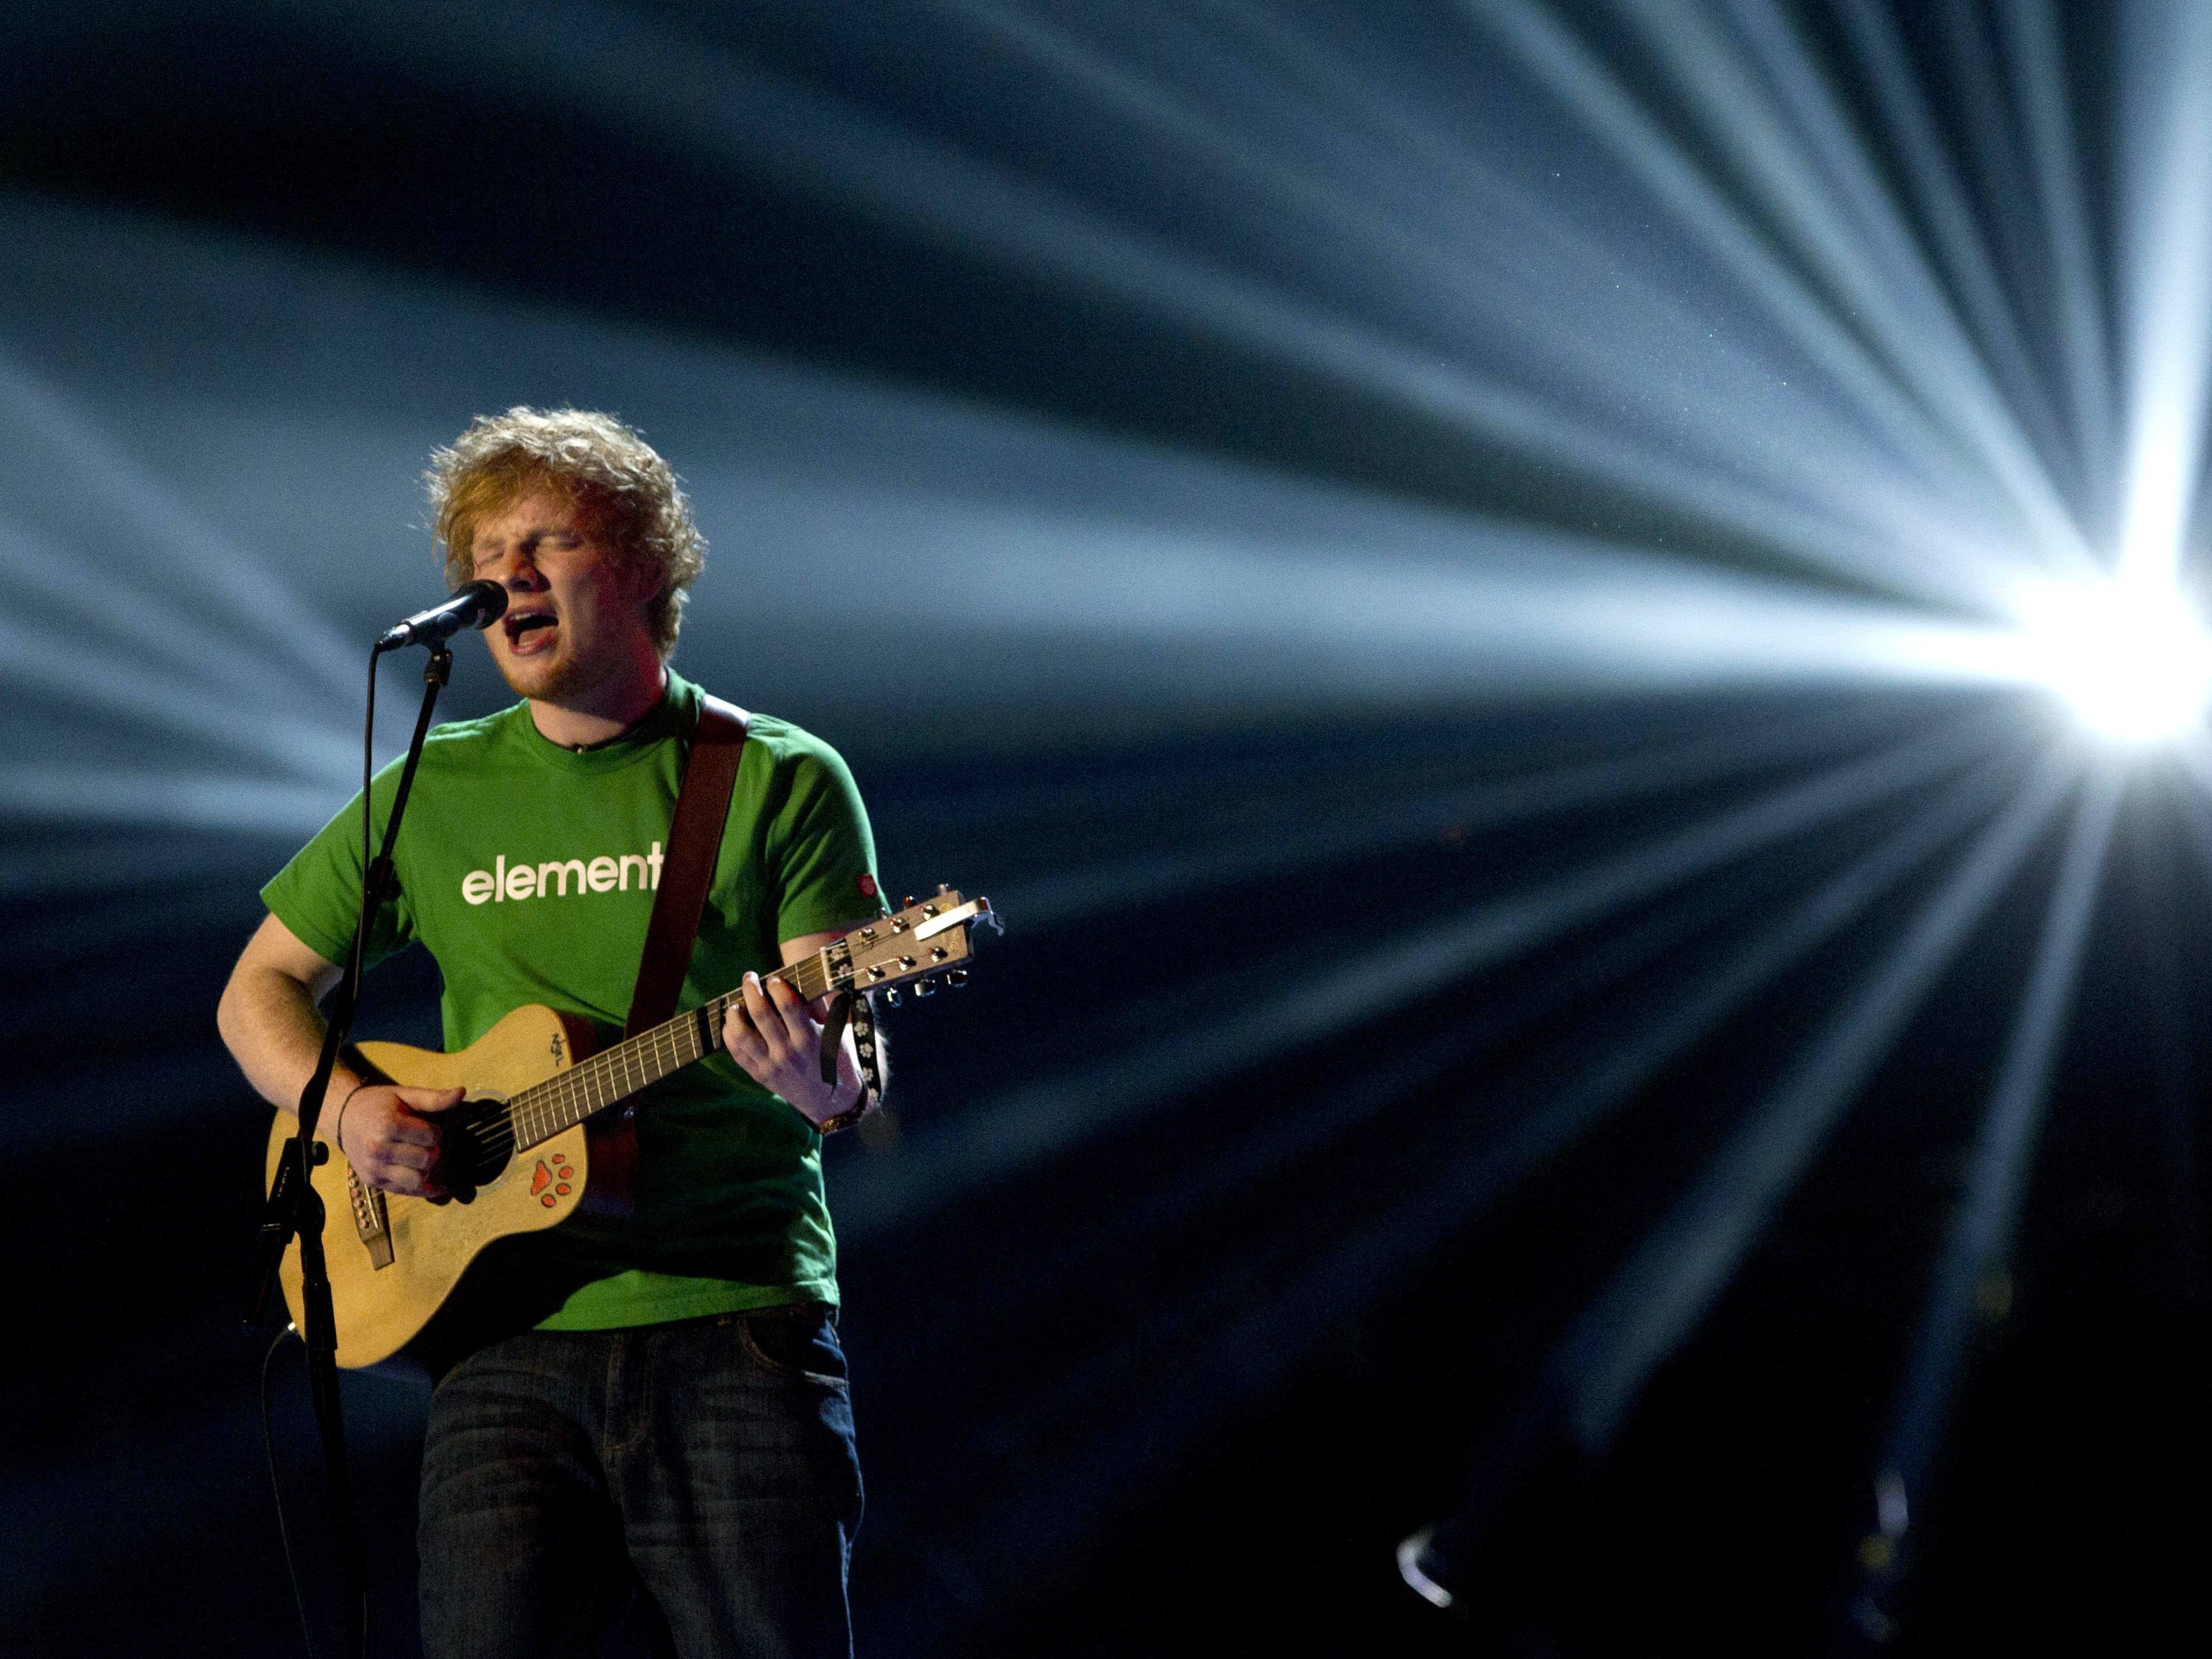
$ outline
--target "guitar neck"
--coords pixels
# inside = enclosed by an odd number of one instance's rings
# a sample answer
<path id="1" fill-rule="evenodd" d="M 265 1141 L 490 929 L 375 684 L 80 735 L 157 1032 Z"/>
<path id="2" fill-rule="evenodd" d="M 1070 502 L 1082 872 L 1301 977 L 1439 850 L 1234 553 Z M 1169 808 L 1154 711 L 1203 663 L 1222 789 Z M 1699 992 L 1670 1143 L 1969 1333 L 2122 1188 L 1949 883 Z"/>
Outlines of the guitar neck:
<path id="1" fill-rule="evenodd" d="M 721 1048 L 720 1030 L 728 1010 L 742 1001 L 742 989 L 732 991 L 613 1046 L 514 1096 L 508 1104 L 518 1151 L 538 1144 L 628 1098 L 672 1073 Z M 817 953 L 763 975 L 763 980 L 782 980 L 809 1002 L 829 993 L 831 985 L 826 951 Z"/>

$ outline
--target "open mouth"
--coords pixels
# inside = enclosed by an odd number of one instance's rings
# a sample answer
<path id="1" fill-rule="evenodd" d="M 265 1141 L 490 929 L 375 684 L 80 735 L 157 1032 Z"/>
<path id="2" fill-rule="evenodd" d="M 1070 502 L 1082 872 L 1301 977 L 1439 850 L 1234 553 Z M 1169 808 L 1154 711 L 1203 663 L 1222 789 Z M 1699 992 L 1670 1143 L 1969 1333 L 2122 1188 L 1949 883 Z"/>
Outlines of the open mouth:
<path id="1" fill-rule="evenodd" d="M 557 619 L 551 612 L 536 611 L 518 614 L 510 611 L 502 623 L 512 650 L 520 654 L 528 654 L 550 646 L 553 631 L 557 625 Z"/>

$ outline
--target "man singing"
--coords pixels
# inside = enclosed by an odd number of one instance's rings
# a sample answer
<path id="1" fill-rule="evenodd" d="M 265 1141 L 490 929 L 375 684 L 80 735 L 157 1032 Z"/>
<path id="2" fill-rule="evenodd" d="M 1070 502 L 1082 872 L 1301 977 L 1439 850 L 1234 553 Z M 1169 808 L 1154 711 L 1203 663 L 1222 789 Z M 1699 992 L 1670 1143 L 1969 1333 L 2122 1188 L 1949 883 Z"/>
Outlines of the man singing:
<path id="1" fill-rule="evenodd" d="M 535 1295 L 439 1377 L 430 1409 L 421 1489 L 422 1617 L 432 1659 L 593 1652 L 610 1610 L 639 1592 L 663 1646 L 684 1656 L 850 1654 L 845 1569 L 862 1498 L 836 1310 L 835 1247 L 821 1180 L 821 1127 L 849 1113 L 863 1090 L 848 1031 L 834 1085 L 823 1082 L 817 1012 L 763 971 L 804 957 L 879 913 L 870 826 L 847 767 L 830 747 L 786 721 L 751 715 L 680 1008 L 743 986 L 716 1053 L 654 1085 L 638 1102 L 634 1213 L 619 1225 L 564 1226 L 530 1240 Z M 509 596 L 489 649 L 520 703 L 430 733 L 395 854 L 399 896 L 382 908 L 367 962 L 420 942 L 440 965 L 446 1048 L 465 1048 L 515 1006 L 538 1002 L 617 1030 L 623 1024 L 702 693 L 667 667 L 705 547 L 674 473 L 635 431 L 601 414 L 520 408 L 476 421 L 428 474 L 448 578 L 496 580 Z M 228 983 L 217 1016 L 225 1042 L 262 1097 L 290 1110 L 314 1073 L 324 1029 L 316 1005 L 337 981 L 356 924 L 362 870 L 358 799 L 336 817 L 262 891 L 269 911 Z M 339 1064 L 319 1119 L 364 1182 L 394 1194 L 442 1195 L 439 1116 L 462 1092 L 374 1084 Z M 380 829 L 398 781 L 392 767 L 373 786 Z"/>

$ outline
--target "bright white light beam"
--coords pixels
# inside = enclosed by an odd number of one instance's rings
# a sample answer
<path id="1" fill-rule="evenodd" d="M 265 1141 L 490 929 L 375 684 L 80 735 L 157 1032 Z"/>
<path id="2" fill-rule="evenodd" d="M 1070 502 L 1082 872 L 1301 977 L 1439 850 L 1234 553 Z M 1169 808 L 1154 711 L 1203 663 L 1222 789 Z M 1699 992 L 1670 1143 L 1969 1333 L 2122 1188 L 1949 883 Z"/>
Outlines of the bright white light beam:
<path id="1" fill-rule="evenodd" d="M 2124 9 L 2124 166 L 2122 337 L 2125 349 L 2128 454 L 2119 567 L 2123 575 L 2171 575 L 2179 562 L 2202 465 L 2208 374 L 2212 372 L 2212 320 L 2208 319 L 2207 293 L 2212 293 L 2212 10 L 2189 0 L 2161 0 Z"/>
<path id="2" fill-rule="evenodd" d="M 2189 599 L 2169 580 L 2154 573 L 2105 582 L 2039 586 L 2027 591 L 2014 603 L 2022 625 L 2018 644 L 2022 677 L 2046 686 L 2063 698 L 2083 726 L 2103 738 L 2124 744 L 2144 745 L 2172 740 L 2200 726 L 2212 695 L 2212 634 Z"/>

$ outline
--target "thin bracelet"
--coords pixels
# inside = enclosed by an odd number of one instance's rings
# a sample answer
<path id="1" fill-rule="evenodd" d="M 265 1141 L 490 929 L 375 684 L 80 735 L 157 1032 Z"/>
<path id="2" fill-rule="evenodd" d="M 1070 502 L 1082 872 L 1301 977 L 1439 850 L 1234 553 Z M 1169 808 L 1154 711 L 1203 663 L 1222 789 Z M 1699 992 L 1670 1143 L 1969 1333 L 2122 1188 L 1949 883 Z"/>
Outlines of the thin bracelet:
<path id="1" fill-rule="evenodd" d="M 335 1120 L 331 1139 L 332 1146 L 343 1155 L 342 1132 L 343 1118 L 344 1111 L 353 1097 L 364 1088 L 371 1085 L 369 1080 L 362 1080 L 356 1085 L 342 1102 Z"/>

